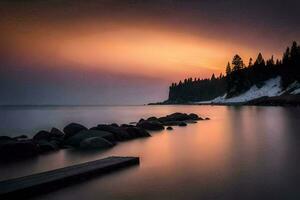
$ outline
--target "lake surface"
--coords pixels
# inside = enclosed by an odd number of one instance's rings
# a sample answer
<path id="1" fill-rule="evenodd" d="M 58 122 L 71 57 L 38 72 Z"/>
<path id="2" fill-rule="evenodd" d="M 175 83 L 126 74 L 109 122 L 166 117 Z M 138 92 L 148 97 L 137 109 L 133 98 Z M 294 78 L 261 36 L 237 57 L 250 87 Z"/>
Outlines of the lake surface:
<path id="1" fill-rule="evenodd" d="M 192 124 L 186 127 L 177 127 L 172 131 L 151 132 L 153 137 L 123 142 L 113 148 L 106 151 L 84 153 L 72 150 L 63 150 L 21 162 L 0 164 L 0 180 L 21 176 L 83 162 L 113 155 L 122 156 L 138 156 L 142 159 L 140 165 L 99 177 L 46 194 L 36 197 L 36 199 L 58 200 L 73 199 L 162 199 L 280 199 L 300 199 L 299 181 L 300 177 L 300 109 L 295 107 L 253 107 L 201 106 L 127 106 L 105 107 L 94 107 L 12 107 L 0 108 L 0 132 L 4 135 L 34 134 L 37 130 L 50 128 L 54 126 L 60 128 L 70 122 L 79 122 L 89 127 L 101 123 L 127 123 L 136 121 L 143 117 L 161 116 L 175 112 L 193 112 L 206 117 L 211 117 L 210 121 L 200 121 L 196 124 Z"/>

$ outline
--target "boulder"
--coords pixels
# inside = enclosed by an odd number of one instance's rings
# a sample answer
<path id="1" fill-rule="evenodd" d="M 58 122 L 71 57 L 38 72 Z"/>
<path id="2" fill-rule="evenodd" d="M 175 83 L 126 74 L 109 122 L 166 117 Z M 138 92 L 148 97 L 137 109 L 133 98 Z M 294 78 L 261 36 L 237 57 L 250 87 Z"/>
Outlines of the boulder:
<path id="1" fill-rule="evenodd" d="M 5 140 L 7 141 L 2 140 L 1 142 L 0 149 L 0 158 L 12 160 L 18 158 L 23 158 L 30 157 L 34 156 L 38 154 L 38 149 L 36 144 L 31 140 L 25 140 L 21 141 L 13 140 Z"/>
<path id="2" fill-rule="evenodd" d="M 54 127 L 53 127 L 50 132 L 52 137 L 59 138 L 64 138 L 64 136 L 65 134 L 61 131 L 58 129 Z"/>
<path id="3" fill-rule="evenodd" d="M 195 113 L 185 114 L 187 113 L 182 113 L 176 112 L 178 113 L 175 113 L 168 115 L 167 116 L 158 118 L 159 121 L 163 123 L 170 122 L 191 120 L 204 120 L 196 114 Z"/>
<path id="4" fill-rule="evenodd" d="M 87 138 L 81 141 L 79 147 L 82 149 L 103 149 L 113 147 L 114 145 L 105 139 L 101 137 L 89 137 L 91 138 Z"/>
<path id="5" fill-rule="evenodd" d="M 164 117 L 159 118 L 158 120 L 161 122 L 177 121 L 181 121 L 188 120 L 190 119 L 189 115 L 184 113 L 177 113 L 179 112 L 168 115 Z"/>
<path id="6" fill-rule="evenodd" d="M 109 126 L 118 127 L 119 127 L 119 125 L 115 123 L 113 123 Z"/>
<path id="7" fill-rule="evenodd" d="M 146 120 L 142 118 L 137 122 L 139 123 L 144 121 Z"/>
<path id="8" fill-rule="evenodd" d="M 177 126 L 185 127 L 183 126 L 187 126 L 188 125 L 184 122 L 182 122 Z"/>
<path id="9" fill-rule="evenodd" d="M 43 130 L 40 131 L 33 136 L 33 140 L 46 140 L 46 141 L 51 139 L 51 133 L 47 131 Z"/>
<path id="10" fill-rule="evenodd" d="M 83 130 L 79 132 L 65 140 L 65 144 L 68 145 L 75 147 L 79 147 L 81 142 L 82 141 L 88 138 L 95 137 L 100 137 L 105 139 L 111 142 L 113 142 L 115 141 L 111 138 L 114 138 L 114 135 L 111 133 L 106 131 L 94 130 Z"/>
<path id="11" fill-rule="evenodd" d="M 158 121 L 158 118 L 153 116 L 154 117 L 150 117 L 146 120 L 149 121 Z"/>
<path id="12" fill-rule="evenodd" d="M 200 118 L 197 114 L 193 113 L 191 113 L 188 115 L 191 120 L 199 120 Z"/>
<path id="13" fill-rule="evenodd" d="M 60 130 L 56 128 L 52 128 L 50 132 L 42 130 L 43 131 L 39 131 L 35 136 L 34 134 L 33 140 L 38 141 L 42 140 L 43 141 L 56 141 L 56 143 L 61 143 L 63 141 L 64 137 L 64 133 L 60 131 Z"/>
<path id="14" fill-rule="evenodd" d="M 59 150 L 59 144 L 55 141 L 37 140 L 39 141 L 36 141 L 37 146 L 40 153 L 43 153 L 52 151 Z"/>
<path id="15" fill-rule="evenodd" d="M 197 121 L 193 120 L 187 120 L 183 122 L 191 124 L 199 123 Z"/>
<path id="16" fill-rule="evenodd" d="M 134 125 L 128 124 L 123 124 L 122 123 L 121 128 L 130 127 L 136 127 Z"/>
<path id="17" fill-rule="evenodd" d="M 114 136 L 115 140 L 120 141 L 122 141 L 127 140 L 132 138 L 123 128 L 119 127 L 117 127 L 109 125 L 108 125 L 101 124 L 96 127 L 91 128 L 91 130 L 107 131 L 108 132 L 112 133 Z"/>
<path id="18" fill-rule="evenodd" d="M 145 121 L 147 120 L 140 122 L 137 124 L 137 127 L 140 127 L 147 130 L 155 131 L 160 130 L 164 130 L 164 127 L 160 122 L 156 121 Z"/>
<path id="19" fill-rule="evenodd" d="M 169 126 L 168 125 L 167 130 L 173 130 L 173 128 Z"/>
<path id="20" fill-rule="evenodd" d="M 151 137 L 151 135 L 144 129 L 137 127 L 126 127 L 128 128 L 124 128 L 129 135 L 134 138 L 145 137 Z"/>
<path id="21" fill-rule="evenodd" d="M 210 118 L 208 117 L 206 117 L 205 120 L 210 120 Z"/>
<path id="22" fill-rule="evenodd" d="M 65 139 L 66 139 L 72 136 L 81 131 L 86 130 L 88 129 L 84 126 L 80 124 L 74 123 L 72 123 L 68 125 L 63 129 L 63 131 L 65 134 Z"/>
<path id="23" fill-rule="evenodd" d="M 177 126 L 182 122 L 178 121 L 168 121 L 161 123 L 165 126 Z"/>
<path id="24" fill-rule="evenodd" d="M 12 139 L 19 140 L 27 140 L 28 138 L 28 136 L 26 135 L 19 135 L 21 136 L 17 136 Z"/>

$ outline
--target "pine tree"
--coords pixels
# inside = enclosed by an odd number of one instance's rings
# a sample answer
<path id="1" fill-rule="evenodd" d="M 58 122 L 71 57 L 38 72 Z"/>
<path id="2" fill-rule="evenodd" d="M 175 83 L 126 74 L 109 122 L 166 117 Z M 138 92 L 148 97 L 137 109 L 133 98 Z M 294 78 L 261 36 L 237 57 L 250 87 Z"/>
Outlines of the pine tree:
<path id="1" fill-rule="evenodd" d="M 255 65 L 265 65 L 265 61 L 261 53 L 259 53 L 257 58 L 255 62 Z"/>
<path id="2" fill-rule="evenodd" d="M 233 57 L 232 64 L 233 66 L 232 71 L 236 71 L 241 70 L 244 66 L 244 64 L 242 58 L 237 54 Z"/>
<path id="3" fill-rule="evenodd" d="M 254 64 L 253 63 L 252 64 L 253 60 L 250 56 L 248 67 L 250 67 Z"/>
<path id="4" fill-rule="evenodd" d="M 231 67 L 229 61 L 226 68 L 226 74 L 227 76 L 230 75 L 231 71 Z"/>

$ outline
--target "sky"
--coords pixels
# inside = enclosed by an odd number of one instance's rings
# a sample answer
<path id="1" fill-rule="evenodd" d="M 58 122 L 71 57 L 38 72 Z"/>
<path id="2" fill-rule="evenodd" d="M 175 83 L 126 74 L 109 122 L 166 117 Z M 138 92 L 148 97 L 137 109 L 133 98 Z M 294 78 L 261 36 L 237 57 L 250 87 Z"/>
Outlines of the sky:
<path id="1" fill-rule="evenodd" d="M 183 0 L 48 0 L 41 1 L 35 0 L 1 0 L 0 8 L 0 105 L 13 104 L 34 104 L 93 105 L 97 104 L 112 105 L 126 105 L 143 104 L 165 100 L 168 96 L 168 86 L 172 83 L 188 77 L 207 78 L 214 74 L 224 73 L 225 67 L 235 54 L 240 54 L 246 64 L 250 57 L 256 58 L 259 51 L 267 58 L 273 55 L 277 58 L 281 57 L 285 48 L 300 37 L 300 15 L 298 11 L 300 4 L 299 0 L 276 0 L 272 1 L 254 0 L 250 1 L 240 0 L 205 0 L 201 1 Z"/>

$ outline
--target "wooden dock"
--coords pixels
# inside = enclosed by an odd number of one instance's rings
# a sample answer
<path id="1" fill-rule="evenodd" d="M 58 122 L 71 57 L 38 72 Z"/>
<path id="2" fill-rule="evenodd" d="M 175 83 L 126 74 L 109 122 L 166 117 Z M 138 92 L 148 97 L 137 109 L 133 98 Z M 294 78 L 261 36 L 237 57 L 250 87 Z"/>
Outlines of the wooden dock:
<path id="1" fill-rule="evenodd" d="M 82 181 L 85 179 L 90 178 L 96 175 L 107 173 L 118 169 L 133 165 L 139 164 L 139 157 L 108 157 L 103 159 L 88 162 L 71 166 L 40 173 L 18 178 L 2 181 L 0 183 L 0 199 L 9 199 L 19 197 L 29 197 L 40 193 L 49 192 L 60 187 L 63 187 L 69 184 L 71 184 L 77 181 Z"/>

